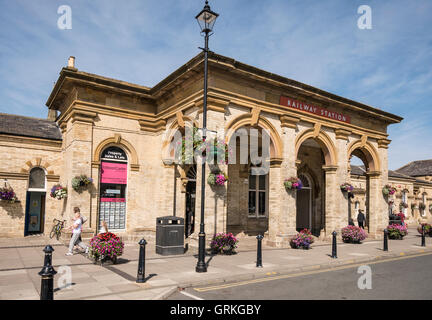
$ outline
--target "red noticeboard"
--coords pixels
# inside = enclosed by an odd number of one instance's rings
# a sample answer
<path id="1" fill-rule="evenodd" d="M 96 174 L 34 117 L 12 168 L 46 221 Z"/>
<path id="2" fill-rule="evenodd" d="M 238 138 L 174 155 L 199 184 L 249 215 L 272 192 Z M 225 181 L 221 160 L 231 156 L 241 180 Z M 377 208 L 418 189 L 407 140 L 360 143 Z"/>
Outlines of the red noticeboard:
<path id="1" fill-rule="evenodd" d="M 311 113 L 316 115 L 335 120 L 347 123 L 351 123 L 350 116 L 339 113 L 310 104 L 298 101 L 288 97 L 282 96 L 280 98 L 280 105 L 285 106 L 305 112 Z"/>

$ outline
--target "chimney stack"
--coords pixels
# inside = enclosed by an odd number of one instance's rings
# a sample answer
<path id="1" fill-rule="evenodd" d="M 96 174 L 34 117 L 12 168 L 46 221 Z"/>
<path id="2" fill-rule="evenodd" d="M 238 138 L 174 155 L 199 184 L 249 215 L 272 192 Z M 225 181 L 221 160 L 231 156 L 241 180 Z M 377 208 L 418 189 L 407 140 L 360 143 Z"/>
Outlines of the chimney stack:
<path id="1" fill-rule="evenodd" d="M 68 60 L 68 64 L 67 67 L 73 69 L 75 69 L 75 58 L 74 56 L 70 56 Z"/>

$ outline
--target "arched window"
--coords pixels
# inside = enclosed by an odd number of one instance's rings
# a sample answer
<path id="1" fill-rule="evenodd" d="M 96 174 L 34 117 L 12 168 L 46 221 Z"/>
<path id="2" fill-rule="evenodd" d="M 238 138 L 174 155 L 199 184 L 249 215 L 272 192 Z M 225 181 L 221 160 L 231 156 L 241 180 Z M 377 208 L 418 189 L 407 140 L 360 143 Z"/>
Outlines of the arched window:
<path id="1" fill-rule="evenodd" d="M 34 167 L 36 168 L 31 169 L 29 177 L 29 185 L 28 189 L 31 190 L 35 191 L 36 190 L 45 191 L 46 182 L 44 169 L 43 169 L 39 167 Z"/>

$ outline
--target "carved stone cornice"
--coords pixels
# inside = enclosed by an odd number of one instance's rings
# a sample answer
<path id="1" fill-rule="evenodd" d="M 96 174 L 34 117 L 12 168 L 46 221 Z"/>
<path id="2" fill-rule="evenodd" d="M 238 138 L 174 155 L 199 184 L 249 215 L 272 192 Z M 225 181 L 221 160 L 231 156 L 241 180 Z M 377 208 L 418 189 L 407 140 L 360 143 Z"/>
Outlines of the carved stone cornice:
<path id="1" fill-rule="evenodd" d="M 166 126 L 166 120 L 160 119 L 161 120 L 147 119 L 141 119 L 139 120 L 138 120 L 140 127 L 141 130 L 144 131 L 153 132 L 157 132 L 165 130 Z"/>
<path id="2" fill-rule="evenodd" d="M 387 139 L 379 139 L 377 140 L 378 144 L 378 148 L 388 149 L 388 147 L 391 142 L 391 140 Z"/>
<path id="3" fill-rule="evenodd" d="M 325 165 L 321 167 L 323 168 L 322 169 L 327 173 L 336 173 L 336 172 L 338 168 L 338 166 L 332 165 Z"/>
<path id="4" fill-rule="evenodd" d="M 284 127 L 296 129 L 297 128 L 297 124 L 300 122 L 300 118 L 286 115 L 281 115 L 280 118 L 281 123 L 281 127 Z"/>
<path id="5" fill-rule="evenodd" d="M 78 122 L 82 122 L 92 124 L 94 124 L 94 121 L 97 116 L 97 113 L 95 112 L 87 111 L 79 109 L 73 109 L 70 114 L 70 117 L 72 121 L 72 123 Z"/>
<path id="6" fill-rule="evenodd" d="M 334 130 L 336 137 L 336 139 L 345 140 L 349 141 L 348 140 L 348 136 L 352 133 L 351 131 L 339 128 Z"/>
<path id="7" fill-rule="evenodd" d="M 208 111 L 212 111 L 224 113 L 226 108 L 230 103 L 230 100 L 228 100 L 217 98 L 208 95 L 207 100 L 207 109 Z M 197 113 L 202 113 L 203 111 L 203 99 L 202 97 L 199 99 L 195 100 L 195 107 L 199 109 Z"/>

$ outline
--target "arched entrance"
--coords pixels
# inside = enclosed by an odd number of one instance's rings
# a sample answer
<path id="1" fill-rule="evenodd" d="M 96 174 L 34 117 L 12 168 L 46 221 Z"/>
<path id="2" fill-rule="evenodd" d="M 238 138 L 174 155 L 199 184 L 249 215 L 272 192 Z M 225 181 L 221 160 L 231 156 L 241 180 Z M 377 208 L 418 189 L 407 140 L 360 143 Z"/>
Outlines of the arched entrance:
<path id="1" fill-rule="evenodd" d="M 188 171 L 186 178 L 187 178 L 186 191 L 185 220 L 185 237 L 187 238 L 194 232 L 195 228 L 195 214 L 196 192 L 196 184 L 197 170 L 196 165 L 193 165 Z"/>
<path id="2" fill-rule="evenodd" d="M 44 233 L 45 213 L 46 187 L 46 175 L 45 170 L 39 167 L 35 167 L 30 170 L 26 202 L 25 228 L 24 233 L 25 236 L 32 234 Z"/>
<path id="3" fill-rule="evenodd" d="M 274 158 L 279 150 L 274 143 L 272 133 L 268 129 L 257 126 L 253 126 L 245 125 L 232 131 L 228 141 L 230 150 L 233 158 L 229 159 L 228 168 L 228 173 L 229 181 L 227 189 L 227 231 L 234 234 L 243 233 L 250 236 L 255 236 L 258 234 L 264 234 L 269 228 L 269 188 L 271 176 L 270 175 L 270 159 Z"/>
<path id="4" fill-rule="evenodd" d="M 99 221 L 98 228 L 102 227 L 102 221 L 106 222 L 109 230 L 124 230 L 126 225 L 126 196 L 128 159 L 124 150 L 116 146 L 110 146 L 102 151 L 100 159 L 101 160 L 100 183 Z"/>
<path id="5" fill-rule="evenodd" d="M 322 231 L 326 226 L 326 171 L 324 171 L 324 167 L 333 165 L 335 161 L 335 156 L 334 149 L 328 147 L 331 143 L 327 136 L 321 133 L 322 137 L 314 134 L 313 131 L 306 131 L 299 139 L 296 144 L 297 148 L 297 175 L 301 180 L 304 186 L 303 189 L 296 192 L 296 228 L 298 231 L 305 228 L 310 230 L 313 235 L 319 237 Z"/>

